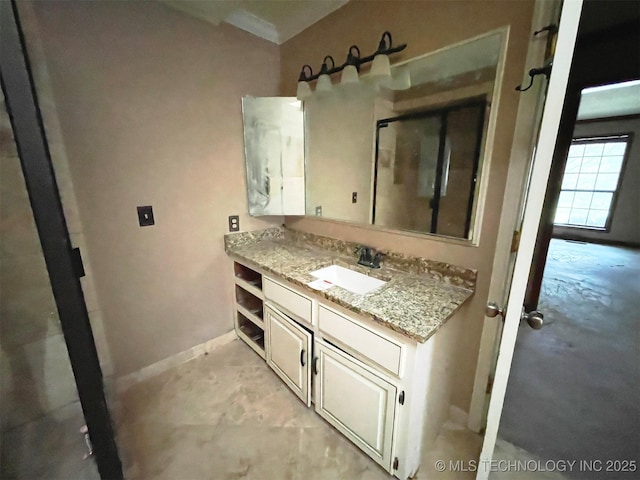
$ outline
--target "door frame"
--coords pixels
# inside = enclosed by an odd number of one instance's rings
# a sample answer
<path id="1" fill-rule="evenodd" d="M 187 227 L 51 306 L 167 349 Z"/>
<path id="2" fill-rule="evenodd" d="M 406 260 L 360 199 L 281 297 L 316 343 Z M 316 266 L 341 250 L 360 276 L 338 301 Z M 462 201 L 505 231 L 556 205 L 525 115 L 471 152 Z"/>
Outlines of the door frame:
<path id="1" fill-rule="evenodd" d="M 588 87 L 636 79 L 640 70 L 640 62 L 637 25 L 638 20 L 636 16 L 625 23 L 613 25 L 594 31 L 580 33 L 574 52 L 549 179 L 546 185 L 539 185 L 535 188 L 546 190 L 546 200 L 543 207 L 524 305 L 526 311 L 531 310 L 537 301 L 532 280 L 540 282 L 542 276 L 548 244 L 551 236 L 554 213 L 567 155 L 571 142 L 582 90 Z M 502 322 L 497 318 L 486 318 L 484 326 L 469 417 L 469 428 L 479 432 L 486 426 L 486 416 L 489 400 L 487 385 L 491 383 L 498 354 L 499 342 L 502 331 Z M 524 96 L 520 103 L 514 144 L 505 198 L 517 199 L 526 188 L 526 173 L 516 144 L 523 117 L 530 128 L 532 112 L 521 116 L 521 111 L 526 112 L 525 103 L 531 100 Z M 495 256 L 489 299 L 505 304 L 515 254 Z M 497 252 L 509 250 L 513 231 L 520 228 L 522 208 L 517 209 L 519 217 L 516 221 L 516 210 L 504 208 L 501 215 Z M 598 14 L 586 3 L 584 15 L 594 16 Z M 549 21 L 536 21 L 534 12 L 534 29 Z M 592 68 L 594 64 L 604 66 L 597 69 Z M 529 55 L 535 46 L 535 41 L 530 48 Z M 530 62 L 528 57 L 527 65 L 536 64 Z M 534 131 L 529 137 L 537 136 Z"/>
<path id="2" fill-rule="evenodd" d="M 506 302 L 505 294 L 512 277 L 516 246 L 522 221 L 525 197 L 522 193 L 527 190 L 532 160 L 539 131 L 547 84 L 544 79 L 536 79 L 531 89 L 527 92 L 521 93 L 507 178 L 491 277 L 488 299 L 502 305 Z M 503 327 L 500 317 L 484 319 L 467 427 L 474 432 L 482 432 L 486 426 L 486 419 L 496 360 Z M 546 1 L 537 0 L 534 9 L 531 28 L 531 42 L 527 53 L 526 66 L 539 66 L 544 62 L 547 48 L 547 37 L 533 34 L 543 26 L 558 22 L 561 0 Z"/>
<path id="3" fill-rule="evenodd" d="M 639 79 L 640 61 L 638 55 L 637 17 L 621 25 L 616 25 L 581 36 L 576 50 L 563 110 L 558 139 L 551 168 L 549 181 L 546 187 L 546 199 L 541 216 L 541 222 L 533 258 L 533 267 L 530 273 L 524 305 L 526 312 L 537 309 L 550 240 L 553 236 L 554 219 L 568 153 L 571 146 L 583 89 L 596 86 Z M 591 67 L 599 64 L 597 70 Z M 601 41 L 604 36 L 607 42 Z M 624 173 L 623 167 L 621 178 Z"/>
<path id="4" fill-rule="evenodd" d="M 583 2 L 582 0 L 571 0 L 563 4 L 554 59 L 554 69 L 549 81 L 549 86 L 544 107 L 540 133 L 532 166 L 530 181 L 527 191 L 520 241 L 517 253 L 506 309 L 505 319 L 487 417 L 486 431 L 478 465 L 477 480 L 487 479 L 489 475 L 510 371 L 531 264 L 544 204 L 546 190 L 565 100 Z"/>
<path id="5" fill-rule="evenodd" d="M 75 265 L 73 251 L 63 211 L 44 128 L 16 3 L 0 0 L 0 80 L 23 172 L 33 214 L 50 280 L 51 285 L 81 404 L 93 447 L 97 467 L 102 479 L 123 479 L 122 466 L 115 441 L 113 428 L 104 393 L 103 379 L 82 289 Z"/>

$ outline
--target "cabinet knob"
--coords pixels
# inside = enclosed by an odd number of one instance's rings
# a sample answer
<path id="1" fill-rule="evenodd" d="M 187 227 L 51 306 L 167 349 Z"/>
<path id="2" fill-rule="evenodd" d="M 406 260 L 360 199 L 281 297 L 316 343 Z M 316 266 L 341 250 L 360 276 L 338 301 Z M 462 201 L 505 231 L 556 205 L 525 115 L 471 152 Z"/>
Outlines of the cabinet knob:
<path id="1" fill-rule="evenodd" d="M 301 366 L 305 366 L 306 364 L 306 352 L 303 348 L 300 353 L 300 360 Z"/>
<path id="2" fill-rule="evenodd" d="M 313 367 L 313 371 L 316 376 L 318 373 L 318 363 L 319 357 L 315 357 L 314 360 Z"/>

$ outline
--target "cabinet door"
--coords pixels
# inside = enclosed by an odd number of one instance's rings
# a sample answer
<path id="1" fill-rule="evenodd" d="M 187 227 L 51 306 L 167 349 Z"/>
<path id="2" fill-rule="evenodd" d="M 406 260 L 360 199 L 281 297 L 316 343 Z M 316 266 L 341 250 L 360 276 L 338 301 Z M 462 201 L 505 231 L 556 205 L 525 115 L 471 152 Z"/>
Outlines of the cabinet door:
<path id="1" fill-rule="evenodd" d="M 295 98 L 285 97 L 265 97 L 261 98 L 243 97 L 242 101 L 249 212 L 251 216 L 278 215 L 305 215 L 304 126 L 302 103 Z"/>
<path id="2" fill-rule="evenodd" d="M 310 388 L 311 378 L 309 374 L 309 363 L 311 359 L 312 334 L 284 315 L 268 306 L 265 309 L 266 341 L 267 341 L 266 354 L 267 362 L 276 373 L 303 402 L 310 406 L 311 402 Z"/>
<path id="3" fill-rule="evenodd" d="M 319 363 L 315 396 L 315 408 L 318 413 L 388 471 L 390 467 L 396 393 L 395 387 L 357 364 L 346 354 L 331 346 L 318 340 L 315 345 Z"/>

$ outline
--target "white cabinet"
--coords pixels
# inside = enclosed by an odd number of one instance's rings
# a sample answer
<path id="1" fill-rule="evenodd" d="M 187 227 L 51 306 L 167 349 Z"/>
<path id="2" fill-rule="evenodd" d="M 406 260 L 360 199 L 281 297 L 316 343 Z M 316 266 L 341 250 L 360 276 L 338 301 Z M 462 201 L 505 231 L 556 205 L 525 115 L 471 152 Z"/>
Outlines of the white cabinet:
<path id="1" fill-rule="evenodd" d="M 311 323 L 312 309 L 312 300 L 309 298 L 283 285 L 265 277 L 264 282 L 264 289 L 265 297 L 283 309 L 287 313 L 298 319 Z"/>
<path id="2" fill-rule="evenodd" d="M 276 215 L 305 215 L 305 180 L 303 112 L 302 103 L 295 98 L 285 97 L 268 97 L 264 98 L 243 97 L 242 103 L 244 130 L 245 156 L 249 213 L 253 216 Z"/>
<path id="3" fill-rule="evenodd" d="M 402 345 L 378 334 L 366 328 L 360 323 L 324 306 L 319 306 L 318 322 L 319 328 L 323 335 L 340 344 L 348 351 L 361 355 L 397 376 L 401 374 Z"/>
<path id="4" fill-rule="evenodd" d="M 266 342 L 267 362 L 275 372 L 304 403 L 310 406 L 311 402 L 311 378 L 309 364 L 312 357 L 312 334 L 278 311 L 268 305 L 265 308 Z"/>
<path id="5" fill-rule="evenodd" d="M 263 310 L 262 274 L 237 262 L 234 262 L 235 303 L 234 314 L 234 325 L 236 333 L 247 344 L 259 355 L 265 359 L 265 352 Z"/>
<path id="6" fill-rule="evenodd" d="M 390 469 L 396 399 L 396 387 L 359 365 L 343 352 L 319 340 L 315 340 L 316 354 L 318 358 L 315 399 L 315 408 L 318 413 L 388 471 Z"/>
<path id="7" fill-rule="evenodd" d="M 420 466 L 424 443 L 433 443 L 448 412 L 451 387 L 450 347 L 455 344 L 451 322 L 443 326 L 436 335 L 424 343 L 418 343 L 368 319 L 354 314 L 281 279 L 275 279 L 235 261 L 236 329 L 239 337 L 266 359 L 267 363 L 294 393 L 309 407 L 314 402 L 316 412 L 391 474 L 403 480 L 413 477 Z"/>

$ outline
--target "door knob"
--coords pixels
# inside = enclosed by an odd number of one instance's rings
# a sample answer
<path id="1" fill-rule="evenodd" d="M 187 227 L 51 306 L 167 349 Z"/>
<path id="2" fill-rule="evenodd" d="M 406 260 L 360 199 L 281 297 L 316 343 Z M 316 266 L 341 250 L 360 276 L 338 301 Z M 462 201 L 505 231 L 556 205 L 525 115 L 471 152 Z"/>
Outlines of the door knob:
<path id="1" fill-rule="evenodd" d="M 541 329 L 544 323 L 544 318 L 543 314 L 539 311 L 533 311 L 526 313 L 523 312 L 521 316 L 521 320 L 526 320 L 529 326 L 533 329 L 537 330 Z"/>
<path id="2" fill-rule="evenodd" d="M 499 307 L 495 302 L 489 302 L 486 307 L 485 311 L 485 315 L 488 317 L 493 318 L 499 315 L 504 318 L 504 310 Z"/>
<path id="3" fill-rule="evenodd" d="M 544 315 L 539 311 L 533 311 L 525 313 L 523 309 L 520 319 L 521 321 L 525 320 L 529 326 L 533 329 L 537 330 L 541 329 L 544 323 Z M 504 320 L 505 316 L 505 310 L 501 308 L 494 302 L 489 302 L 486 307 L 485 312 L 485 316 L 492 318 L 499 316 Z"/>

